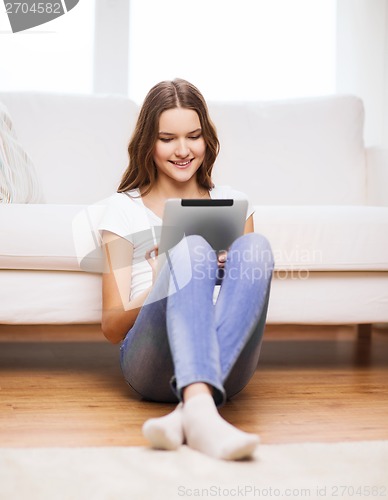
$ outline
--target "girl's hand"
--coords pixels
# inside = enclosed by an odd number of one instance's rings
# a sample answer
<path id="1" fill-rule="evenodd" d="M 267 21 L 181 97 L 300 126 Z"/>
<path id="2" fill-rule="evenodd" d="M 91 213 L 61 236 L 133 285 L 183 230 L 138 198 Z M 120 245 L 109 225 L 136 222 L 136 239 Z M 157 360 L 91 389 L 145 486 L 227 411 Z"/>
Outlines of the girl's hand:
<path id="1" fill-rule="evenodd" d="M 157 268 L 158 247 L 156 244 L 155 246 L 146 252 L 145 257 L 152 269 L 152 282 L 153 284 L 156 278 Z"/>
<path id="2" fill-rule="evenodd" d="M 223 269 L 225 265 L 225 263 L 227 259 L 227 251 L 223 250 L 219 252 L 218 253 L 217 257 L 218 261 L 218 267 L 219 269 Z"/>

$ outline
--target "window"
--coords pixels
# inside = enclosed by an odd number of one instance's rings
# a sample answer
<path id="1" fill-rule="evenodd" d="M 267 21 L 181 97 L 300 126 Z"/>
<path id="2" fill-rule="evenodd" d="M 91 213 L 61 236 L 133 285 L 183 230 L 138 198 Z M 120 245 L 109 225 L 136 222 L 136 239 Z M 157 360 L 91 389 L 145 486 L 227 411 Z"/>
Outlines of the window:
<path id="1" fill-rule="evenodd" d="M 28 90 L 79 93 L 88 93 L 93 91 L 93 48 L 94 26 L 94 1 L 88 0 L 81 0 L 76 7 L 60 17 L 49 22 L 28 30 L 17 33 L 12 33 L 5 9 L 0 7 L 0 91 L 15 91 Z"/>
<path id="2" fill-rule="evenodd" d="M 199 87 L 208 100 L 233 100 L 278 99 L 328 94 L 335 92 L 335 66 L 336 0 L 197 0 L 193 2 L 178 0 L 131 0 L 130 25 L 129 94 L 135 101 L 141 102 L 149 88 L 158 81 L 180 77 L 190 80 Z"/>
<path id="3" fill-rule="evenodd" d="M 178 76 L 188 79 L 198 86 L 208 100 L 234 100 L 279 99 L 335 93 L 336 11 L 336 0 L 197 0 L 193 2 L 180 0 L 101 0 L 101 5 L 111 13 L 111 22 L 100 19 L 105 29 L 95 35 L 99 37 L 98 47 L 109 47 L 108 40 L 127 40 L 129 31 L 129 57 L 126 42 L 113 44 L 110 70 L 100 64 L 96 78 L 111 74 L 111 78 L 102 78 L 104 88 L 100 92 L 127 92 L 131 98 L 140 103 L 151 86 L 161 80 Z M 5 9 L 0 9 L 0 90 L 29 90 L 86 93 L 93 92 L 95 0 L 80 0 L 76 6 L 65 15 L 28 31 L 12 34 Z M 121 2 L 130 2 L 130 15 L 119 23 L 113 23 L 125 10 Z"/>

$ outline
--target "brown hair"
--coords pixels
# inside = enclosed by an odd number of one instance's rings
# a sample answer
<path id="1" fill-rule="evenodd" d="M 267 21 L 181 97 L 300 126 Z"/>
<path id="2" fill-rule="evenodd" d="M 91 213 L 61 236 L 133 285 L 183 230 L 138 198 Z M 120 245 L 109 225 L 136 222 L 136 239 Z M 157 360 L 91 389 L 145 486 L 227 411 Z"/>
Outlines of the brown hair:
<path id="1" fill-rule="evenodd" d="M 163 81 L 155 85 L 148 93 L 141 108 L 135 129 L 128 146 L 129 164 L 122 177 L 118 190 L 120 192 L 138 188 L 146 188 L 142 194 L 147 194 L 155 184 L 157 173 L 153 158 L 154 148 L 159 134 L 159 120 L 162 113 L 167 110 L 179 107 L 191 109 L 197 112 L 199 118 L 206 147 L 205 158 L 197 173 L 197 181 L 200 186 L 208 190 L 214 187 L 211 177 L 211 173 L 219 150 L 219 143 L 216 130 L 210 118 L 206 102 L 199 90 L 192 84 L 182 79 L 176 79 L 172 81 Z"/>

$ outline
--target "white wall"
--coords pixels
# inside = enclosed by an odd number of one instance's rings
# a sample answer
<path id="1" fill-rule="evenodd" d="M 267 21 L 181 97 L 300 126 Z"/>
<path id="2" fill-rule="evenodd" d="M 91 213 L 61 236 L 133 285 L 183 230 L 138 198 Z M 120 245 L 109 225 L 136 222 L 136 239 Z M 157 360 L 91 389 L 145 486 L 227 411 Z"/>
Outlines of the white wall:
<path id="1" fill-rule="evenodd" d="M 95 4 L 94 71 L 94 82 L 93 91 L 96 93 L 110 93 L 127 95 L 128 85 L 128 66 L 129 44 L 129 0 L 97 0 Z"/>
<path id="2" fill-rule="evenodd" d="M 95 8 L 95 2 L 91 0 L 79 2 L 74 9 L 46 24 L 40 25 L 25 31 L 13 33 L 2 1 L 0 8 L 0 91 L 26 91 L 76 93 L 89 93 L 93 91 L 94 16 Z"/>
<path id="3" fill-rule="evenodd" d="M 383 145 L 388 147 L 388 0 L 338 0 L 337 11 L 337 92 L 342 93 L 349 93 L 357 95 L 363 99 L 366 113 L 365 134 L 366 145 Z"/>

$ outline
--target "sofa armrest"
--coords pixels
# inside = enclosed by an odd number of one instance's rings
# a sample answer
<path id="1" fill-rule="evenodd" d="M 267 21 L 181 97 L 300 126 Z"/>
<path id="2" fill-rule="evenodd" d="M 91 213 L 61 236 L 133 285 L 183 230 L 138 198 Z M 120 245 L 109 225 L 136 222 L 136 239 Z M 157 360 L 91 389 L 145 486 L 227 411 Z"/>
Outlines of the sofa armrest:
<path id="1" fill-rule="evenodd" d="M 385 149 L 377 147 L 366 148 L 367 174 L 367 205 L 388 206 L 388 149 Z"/>

